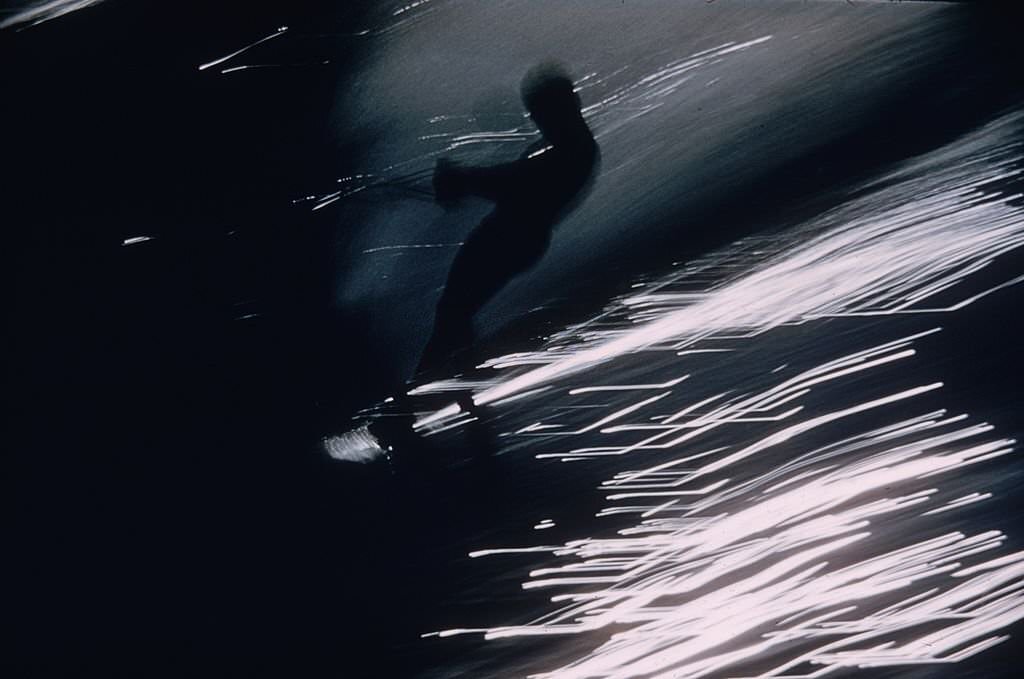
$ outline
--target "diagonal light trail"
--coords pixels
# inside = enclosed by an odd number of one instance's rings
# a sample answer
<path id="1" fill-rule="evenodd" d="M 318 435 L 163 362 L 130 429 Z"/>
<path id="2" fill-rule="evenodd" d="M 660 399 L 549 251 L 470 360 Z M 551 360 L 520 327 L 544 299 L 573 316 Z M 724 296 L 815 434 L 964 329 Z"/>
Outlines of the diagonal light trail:
<path id="1" fill-rule="evenodd" d="M 10 16 L 0 21 L 0 29 L 18 26 L 34 26 L 100 3 L 103 0 L 51 0 L 42 2 L 37 2 L 16 11 Z"/>
<path id="2" fill-rule="evenodd" d="M 475 401 L 523 422 L 508 431 L 539 459 L 584 462 L 609 472 L 597 490 L 606 502 L 588 536 L 549 544 L 477 549 L 472 558 L 514 553 L 548 554 L 544 564 L 523 575 L 523 589 L 551 593 L 547 613 L 530 623 L 442 630 L 425 636 L 482 635 L 485 640 L 531 636 L 585 640 L 577 657 L 535 675 L 543 678 L 820 677 L 847 668 L 962 662 L 1008 639 L 1006 629 L 1024 617 L 1024 553 L 1008 547 L 1008 535 L 980 520 L 977 508 L 1000 502 L 999 488 L 1015 444 L 985 423 L 935 405 L 944 395 L 941 382 L 913 371 L 920 345 L 942 330 L 935 325 L 890 335 L 891 341 L 865 343 L 864 338 L 924 320 L 931 323 L 1024 278 L 1019 272 L 993 284 L 976 280 L 994 261 L 1024 246 L 1024 218 L 1018 194 L 994 188 L 1019 175 L 1021 116 L 1012 114 L 940 150 L 909 161 L 843 205 L 787 235 L 749 239 L 613 302 L 600 317 L 553 336 L 541 350 L 493 360 L 498 377 L 472 386 Z M 757 356 L 774 352 L 773 341 L 800 324 L 817 339 L 813 350 L 759 363 Z M 418 425 L 427 433 L 459 416 L 459 406 L 421 415 Z M 833 335 L 837 321 L 846 329 L 872 322 L 871 333 Z M 457 381 L 436 390 L 458 389 Z"/>

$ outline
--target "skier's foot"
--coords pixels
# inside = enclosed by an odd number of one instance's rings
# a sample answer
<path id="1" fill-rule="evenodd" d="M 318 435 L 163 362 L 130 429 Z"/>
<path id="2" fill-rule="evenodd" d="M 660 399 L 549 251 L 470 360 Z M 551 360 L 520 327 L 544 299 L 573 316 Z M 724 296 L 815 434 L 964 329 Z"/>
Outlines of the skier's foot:
<path id="1" fill-rule="evenodd" d="M 473 399 L 472 392 L 467 390 L 458 393 L 456 402 L 463 412 L 471 414 L 475 416 L 479 416 L 479 408 Z"/>

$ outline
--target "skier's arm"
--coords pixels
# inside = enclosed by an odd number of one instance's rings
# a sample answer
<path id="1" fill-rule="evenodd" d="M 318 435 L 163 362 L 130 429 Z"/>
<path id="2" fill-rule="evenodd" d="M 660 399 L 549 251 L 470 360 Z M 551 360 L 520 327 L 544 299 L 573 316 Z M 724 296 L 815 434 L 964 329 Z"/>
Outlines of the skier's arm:
<path id="1" fill-rule="evenodd" d="M 439 202 L 449 202 L 467 195 L 477 196 L 493 201 L 498 201 L 502 196 L 506 195 L 523 181 L 527 172 L 526 161 L 522 160 L 492 166 L 468 167 L 458 165 L 446 159 L 439 159 L 436 164 L 433 179 L 433 185 L 436 197 Z"/>

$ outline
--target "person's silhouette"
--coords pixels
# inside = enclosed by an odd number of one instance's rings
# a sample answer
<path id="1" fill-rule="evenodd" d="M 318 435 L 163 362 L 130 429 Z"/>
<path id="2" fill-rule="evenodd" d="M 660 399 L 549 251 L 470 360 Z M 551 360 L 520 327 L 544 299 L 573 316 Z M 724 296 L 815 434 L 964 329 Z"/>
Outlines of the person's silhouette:
<path id="1" fill-rule="evenodd" d="M 465 167 L 444 159 L 438 160 L 433 179 L 436 200 L 444 205 L 469 194 L 493 201 L 496 207 L 470 234 L 456 255 L 437 308 L 433 333 L 426 346 L 417 373 L 441 368 L 473 344 L 473 316 L 515 276 L 536 264 L 547 249 L 553 227 L 583 197 L 598 164 L 599 149 L 581 113 L 581 105 L 570 78 L 559 66 L 543 63 L 529 71 L 521 83 L 522 102 L 544 138 L 515 162 L 487 167 Z"/>

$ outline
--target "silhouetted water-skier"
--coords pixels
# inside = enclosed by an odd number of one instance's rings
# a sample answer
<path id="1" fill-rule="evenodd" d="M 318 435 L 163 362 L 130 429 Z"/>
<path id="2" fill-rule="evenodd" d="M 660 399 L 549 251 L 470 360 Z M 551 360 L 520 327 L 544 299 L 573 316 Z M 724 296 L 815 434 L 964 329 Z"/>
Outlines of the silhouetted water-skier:
<path id="1" fill-rule="evenodd" d="M 533 147 L 515 162 L 485 167 L 465 167 L 443 159 L 438 161 L 433 179 L 436 200 L 443 204 L 471 194 L 495 202 L 495 209 L 472 231 L 456 255 L 436 311 L 434 330 L 419 364 L 419 374 L 446 365 L 457 354 L 469 348 L 473 342 L 472 320 L 475 314 L 515 276 L 536 264 L 548 248 L 552 229 L 582 198 L 599 162 L 598 146 L 582 115 L 580 101 L 567 74 L 559 67 L 545 63 L 530 70 L 521 83 L 522 102 L 543 137 L 543 147 Z"/>

